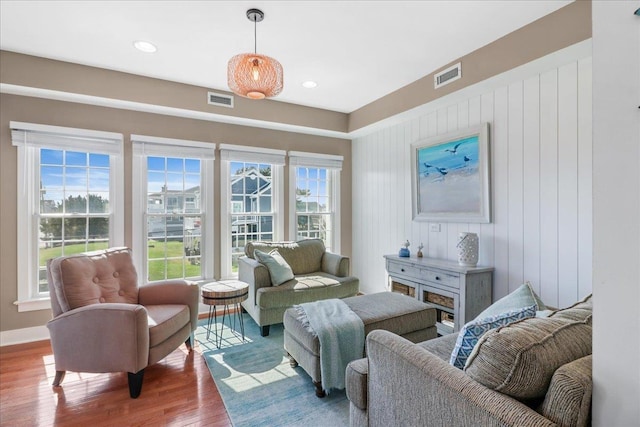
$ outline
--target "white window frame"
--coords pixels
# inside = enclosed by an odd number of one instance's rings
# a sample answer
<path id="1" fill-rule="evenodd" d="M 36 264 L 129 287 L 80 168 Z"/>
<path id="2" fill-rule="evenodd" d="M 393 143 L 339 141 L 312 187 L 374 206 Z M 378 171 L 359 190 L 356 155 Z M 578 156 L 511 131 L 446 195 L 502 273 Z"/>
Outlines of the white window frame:
<path id="1" fill-rule="evenodd" d="M 335 253 L 340 253 L 341 249 L 341 229 L 340 225 L 341 221 L 340 206 L 340 173 L 342 168 L 343 156 L 326 154 L 292 151 L 288 151 L 290 172 L 289 173 L 289 234 L 293 240 L 297 238 L 297 220 L 296 203 L 297 171 L 297 167 L 325 168 L 331 175 L 331 181 L 330 196 L 332 223 L 333 229 L 331 233 L 331 239 L 333 243 L 331 251 Z"/>
<path id="2" fill-rule="evenodd" d="M 282 150 L 226 144 L 220 144 L 221 168 L 221 273 L 222 279 L 231 279 L 238 276 L 232 272 L 231 233 L 231 223 L 230 218 L 231 214 L 230 191 L 230 163 L 234 161 L 243 162 L 252 162 L 272 165 L 272 199 L 274 215 L 273 241 L 284 240 L 284 168 L 286 151 Z"/>
<path id="3" fill-rule="evenodd" d="M 133 150 L 132 230 L 134 230 L 132 237 L 132 248 L 134 264 L 141 278 L 148 278 L 147 263 L 148 252 L 147 235 L 147 160 L 149 156 L 186 158 L 195 158 L 201 160 L 201 205 L 202 209 L 201 222 L 201 267 L 202 281 L 212 281 L 215 275 L 214 266 L 215 243 L 214 238 L 215 213 L 214 208 L 214 165 L 216 144 L 207 142 L 195 141 L 140 135 L 131 135 Z"/>
<path id="4" fill-rule="evenodd" d="M 18 299 L 14 302 L 20 312 L 50 309 L 50 299 L 38 291 L 39 278 L 37 272 L 39 268 L 38 249 L 39 232 L 40 148 L 80 151 L 93 153 L 108 154 L 110 159 L 109 208 L 109 246 L 124 246 L 124 184 L 123 135 L 118 133 L 10 121 L 12 133 L 12 145 L 17 147 L 18 172 L 17 183 L 17 228 L 19 238 L 17 242 L 17 257 L 19 261 L 17 275 L 17 291 Z"/>

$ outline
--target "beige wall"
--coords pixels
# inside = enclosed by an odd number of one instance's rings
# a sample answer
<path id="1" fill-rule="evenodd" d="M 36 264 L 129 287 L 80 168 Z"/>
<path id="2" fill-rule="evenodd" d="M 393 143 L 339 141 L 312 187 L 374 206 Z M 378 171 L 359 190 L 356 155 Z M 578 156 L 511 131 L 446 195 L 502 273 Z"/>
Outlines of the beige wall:
<path id="1" fill-rule="evenodd" d="M 16 211 L 17 149 L 12 146 L 9 121 L 17 121 L 116 132 L 124 135 L 125 145 L 125 243 L 130 246 L 132 241 L 131 216 L 131 154 L 130 135 L 134 134 L 242 145 L 256 146 L 280 149 L 332 154 L 345 156 L 341 178 L 341 253 L 351 255 L 351 145 L 349 140 L 331 138 L 190 119 L 80 104 L 5 94 L 0 94 L 0 225 L 0 331 L 5 331 L 43 325 L 51 316 L 49 310 L 18 313 L 17 308 L 13 303 L 17 298 L 17 269 L 20 262 L 15 255 L 18 236 L 16 228 Z M 215 185 L 214 202 L 216 207 L 220 207 L 220 189 Z M 220 218 L 216 211 L 214 230 L 215 235 L 220 235 Z M 218 155 L 215 165 L 215 180 L 219 182 L 220 160 Z M 216 249 L 215 270 L 220 272 L 219 245 Z M 285 184 L 285 212 L 288 212 L 288 192 Z M 285 235 L 288 239 L 288 222 L 285 215 Z M 288 173 L 285 167 L 285 183 L 288 183 Z"/>
<path id="2" fill-rule="evenodd" d="M 323 129 L 331 131 L 346 132 L 348 119 L 346 114 L 337 112 L 292 104 L 267 99 L 257 102 L 238 96 L 234 96 L 234 108 L 214 106 L 207 103 L 207 91 L 232 95 L 228 92 L 115 71 L 5 51 L 0 51 L 0 75 L 3 84 L 45 89 L 55 91 L 106 98 L 157 106 L 169 107 L 201 113 L 208 113 L 235 118 L 248 119 Z"/>
<path id="3" fill-rule="evenodd" d="M 448 64 L 443 64 L 439 70 L 424 70 L 428 75 L 377 100 L 349 114 L 349 131 L 353 132 L 384 119 L 422 105 L 544 56 L 587 39 L 591 38 L 591 2 L 587 0 L 578 0 L 507 35 Z M 434 74 L 459 62 L 462 68 L 462 78 L 434 90 Z"/>

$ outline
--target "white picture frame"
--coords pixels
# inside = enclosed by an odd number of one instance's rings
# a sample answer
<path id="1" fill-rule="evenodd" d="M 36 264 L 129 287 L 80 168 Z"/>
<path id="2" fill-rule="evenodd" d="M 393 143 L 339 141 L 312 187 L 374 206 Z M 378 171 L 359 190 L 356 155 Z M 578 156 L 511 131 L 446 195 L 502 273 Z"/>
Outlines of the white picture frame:
<path id="1" fill-rule="evenodd" d="M 412 201 L 413 220 L 431 222 L 486 223 L 491 223 L 490 176 L 490 156 L 489 123 L 484 123 L 480 125 L 417 141 L 411 145 Z"/>

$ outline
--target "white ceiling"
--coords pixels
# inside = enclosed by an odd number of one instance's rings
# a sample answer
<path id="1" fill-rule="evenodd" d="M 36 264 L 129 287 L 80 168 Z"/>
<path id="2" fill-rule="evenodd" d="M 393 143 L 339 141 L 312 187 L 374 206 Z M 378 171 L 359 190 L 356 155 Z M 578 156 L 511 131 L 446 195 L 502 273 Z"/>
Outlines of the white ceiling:
<path id="1" fill-rule="evenodd" d="M 477 49 L 571 2 L 563 0 L 374 1 L 15 1 L 0 0 L 0 49 L 89 65 L 227 91 L 226 77 L 227 61 L 235 54 L 254 51 L 254 24 L 246 18 L 246 9 L 257 7 L 265 13 L 265 20 L 257 25 L 257 51 L 280 60 L 284 70 L 284 90 L 275 100 L 345 112 L 353 111 L 434 71 L 453 60 Z M 134 40 L 148 40 L 159 47 L 153 55 L 140 52 L 133 47 Z M 306 90 L 300 84 L 307 80 L 316 80 L 319 86 Z"/>

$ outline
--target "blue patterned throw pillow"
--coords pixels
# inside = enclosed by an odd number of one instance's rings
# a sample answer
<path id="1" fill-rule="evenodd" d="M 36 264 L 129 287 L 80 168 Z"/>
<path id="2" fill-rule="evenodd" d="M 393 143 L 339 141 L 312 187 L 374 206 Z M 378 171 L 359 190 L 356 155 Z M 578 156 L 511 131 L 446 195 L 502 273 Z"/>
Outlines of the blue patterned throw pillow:
<path id="1" fill-rule="evenodd" d="M 483 334 L 492 329 L 509 324 L 515 321 L 535 316 L 538 305 L 535 304 L 530 306 L 510 311 L 496 315 L 480 319 L 476 319 L 464 325 L 460 331 L 453 351 L 449 363 L 459 369 L 463 369 L 467 360 L 473 349 Z"/>

